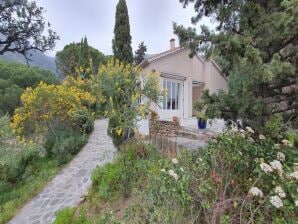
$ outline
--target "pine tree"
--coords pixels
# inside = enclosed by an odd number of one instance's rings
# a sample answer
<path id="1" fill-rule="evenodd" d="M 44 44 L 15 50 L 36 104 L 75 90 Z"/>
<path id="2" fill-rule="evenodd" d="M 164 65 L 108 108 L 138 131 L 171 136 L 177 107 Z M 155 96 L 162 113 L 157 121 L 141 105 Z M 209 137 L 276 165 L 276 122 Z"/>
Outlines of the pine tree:
<path id="1" fill-rule="evenodd" d="M 145 44 L 143 43 L 145 42 L 141 42 L 138 47 L 138 49 L 139 50 L 135 51 L 136 56 L 135 54 L 134 61 L 135 65 L 138 65 L 139 64 L 144 60 L 146 51 L 147 51 L 147 48 Z"/>
<path id="2" fill-rule="evenodd" d="M 119 1 L 116 8 L 116 14 L 114 32 L 114 38 L 112 42 L 113 46 L 113 49 L 114 57 L 122 62 L 131 63 L 133 62 L 133 56 L 131 44 L 131 40 L 129 18 L 127 6 L 125 0 L 119 0 Z"/>
<path id="3" fill-rule="evenodd" d="M 205 26 L 201 26 L 201 31 L 198 35 L 194 28 L 186 28 L 181 25 L 174 24 L 174 31 L 179 37 L 181 46 L 190 47 L 194 54 L 198 50 L 219 63 L 223 71 L 229 78 L 229 93 L 205 95 L 206 102 L 209 103 L 207 111 L 213 111 L 213 115 L 227 119 L 235 120 L 241 118 L 245 124 L 254 122 L 256 127 L 260 127 L 268 120 L 277 115 L 283 115 L 286 121 L 290 120 L 298 126 L 298 106 L 297 101 L 298 93 L 296 88 L 298 77 L 297 69 L 298 53 L 298 12 L 297 1 L 279 1 L 273 0 L 259 1 L 255 0 L 249 1 L 237 0 L 233 1 L 223 0 L 206 1 L 198 0 L 179 0 L 185 6 L 194 1 L 196 15 L 192 19 L 193 24 L 199 22 L 204 16 L 216 18 L 217 23 L 216 32 Z"/>

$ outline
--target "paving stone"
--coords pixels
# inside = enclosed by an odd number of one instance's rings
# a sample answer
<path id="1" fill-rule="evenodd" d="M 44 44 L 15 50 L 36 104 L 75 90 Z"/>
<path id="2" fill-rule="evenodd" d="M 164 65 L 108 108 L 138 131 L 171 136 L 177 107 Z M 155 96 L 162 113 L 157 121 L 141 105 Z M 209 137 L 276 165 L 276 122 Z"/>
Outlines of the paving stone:
<path id="1" fill-rule="evenodd" d="M 83 196 L 86 195 L 91 183 L 90 179 L 91 173 L 97 166 L 101 166 L 112 161 L 115 156 L 116 149 L 113 145 L 111 138 L 107 134 L 108 120 L 97 120 L 95 123 L 94 130 L 90 136 L 88 142 L 74 159 L 49 183 L 42 192 L 25 205 L 15 217 L 8 223 L 11 224 L 51 224 L 55 218 L 56 211 L 70 206 L 74 206 L 81 201 Z"/>

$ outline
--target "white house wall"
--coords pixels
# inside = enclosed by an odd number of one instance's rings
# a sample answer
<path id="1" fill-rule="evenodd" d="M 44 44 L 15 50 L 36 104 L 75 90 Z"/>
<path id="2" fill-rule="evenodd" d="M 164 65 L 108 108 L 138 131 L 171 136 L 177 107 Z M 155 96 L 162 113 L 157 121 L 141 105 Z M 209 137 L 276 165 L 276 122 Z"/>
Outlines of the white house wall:
<path id="1" fill-rule="evenodd" d="M 158 72 L 163 72 L 186 77 L 186 79 L 184 82 L 184 93 L 183 91 L 184 99 L 184 117 L 191 117 L 193 109 L 193 101 L 192 92 L 193 81 L 202 82 L 204 83 L 204 89 L 209 89 L 211 93 L 216 92 L 220 89 L 227 91 L 227 81 L 222 75 L 217 67 L 210 61 L 206 61 L 203 59 L 196 56 L 189 58 L 190 51 L 186 49 L 181 49 L 170 55 L 165 56 L 154 61 L 150 61 L 150 63 L 144 68 L 144 72 L 148 73 L 154 70 Z M 160 79 L 161 87 L 163 85 L 161 77 Z M 153 105 L 152 109 L 157 109 L 157 107 Z M 159 115 L 162 116 L 162 114 Z"/>

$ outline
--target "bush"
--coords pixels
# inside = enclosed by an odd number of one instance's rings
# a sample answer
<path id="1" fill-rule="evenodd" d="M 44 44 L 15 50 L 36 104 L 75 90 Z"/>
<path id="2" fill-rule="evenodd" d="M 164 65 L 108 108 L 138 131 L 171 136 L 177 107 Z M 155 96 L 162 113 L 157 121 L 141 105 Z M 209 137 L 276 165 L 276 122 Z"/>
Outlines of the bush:
<path id="1" fill-rule="evenodd" d="M 247 128 L 247 131 L 229 131 L 219 136 L 204 149 L 198 152 L 185 152 L 177 160 L 160 162 L 160 171 L 158 175 L 150 175 L 148 188 L 144 193 L 141 205 L 136 205 L 128 210 L 128 223 L 133 220 L 136 222 L 140 221 L 149 223 L 153 222 L 160 223 L 186 223 L 190 220 L 197 223 L 295 223 L 298 217 L 297 203 L 298 197 L 297 187 L 298 173 L 293 171 L 297 146 L 297 137 L 290 136 L 286 133 L 279 133 L 278 140 L 264 135 L 255 135 L 253 129 Z"/>
<path id="2" fill-rule="evenodd" d="M 56 131 L 55 134 L 51 133 L 49 133 L 46 139 L 44 146 L 46 150 L 48 156 L 58 159 L 59 163 L 62 164 L 66 163 L 68 161 L 75 155 L 79 152 L 83 145 L 87 144 L 87 136 L 85 135 L 81 135 L 81 134 L 70 129 L 68 130 L 64 130 Z"/>
<path id="3" fill-rule="evenodd" d="M 109 126 L 108 133 L 113 139 L 115 145 L 118 146 L 127 139 L 134 136 L 137 129 L 136 126 L 138 118 L 139 119 L 145 118 L 148 113 L 151 102 L 156 102 L 160 99 L 161 93 L 159 87 L 158 74 L 153 73 L 145 77 L 141 76 L 142 72 L 140 69 L 131 65 L 122 63 L 117 60 L 111 60 L 105 65 L 101 66 L 97 75 L 92 79 L 94 79 L 98 89 L 101 93 L 103 105 L 104 115 L 109 118 Z M 143 103 L 139 102 L 141 98 L 143 98 Z"/>
<path id="4" fill-rule="evenodd" d="M 10 128 L 9 123 L 9 117 L 1 117 L 0 120 L 0 129 L 1 127 L 0 136 L 0 182 L 5 185 L 5 183 L 14 183 L 21 179 L 23 174 L 25 174 L 28 169 L 30 169 L 30 166 L 33 166 L 35 160 L 39 159 L 39 154 L 41 149 L 33 143 L 24 143 L 16 139 L 15 138 Z"/>
<path id="5" fill-rule="evenodd" d="M 147 172 L 153 168 L 154 168 L 155 164 L 159 157 L 155 150 L 140 143 L 135 142 L 126 144 L 115 162 L 106 165 L 102 167 L 99 167 L 93 171 L 92 176 L 92 183 L 91 194 L 96 196 L 98 198 L 104 200 L 112 199 L 120 195 L 127 198 L 130 194 L 133 188 L 137 188 L 143 184 L 143 180 L 147 177 Z"/>
<path id="6" fill-rule="evenodd" d="M 42 134 L 50 131 L 54 132 L 56 128 L 63 126 L 70 127 L 74 129 L 80 129 L 80 125 L 85 125 L 76 115 L 82 111 L 88 111 L 88 106 L 95 102 L 95 98 L 90 94 L 75 87 L 70 87 L 63 85 L 48 85 L 44 83 L 40 83 L 35 89 L 28 88 L 23 94 L 21 98 L 22 99 L 23 107 L 17 109 L 14 116 L 12 125 L 17 135 L 26 136 L 33 134 Z M 86 127 L 87 131 L 91 128 L 90 121 L 88 116 Z M 84 112 L 85 117 L 89 115 L 88 112 Z"/>

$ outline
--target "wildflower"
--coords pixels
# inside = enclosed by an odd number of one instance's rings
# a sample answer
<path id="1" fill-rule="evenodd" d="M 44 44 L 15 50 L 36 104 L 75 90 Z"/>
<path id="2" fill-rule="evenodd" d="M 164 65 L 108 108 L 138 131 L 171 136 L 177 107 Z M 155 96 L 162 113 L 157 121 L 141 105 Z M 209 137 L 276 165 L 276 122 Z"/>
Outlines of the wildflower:
<path id="1" fill-rule="evenodd" d="M 277 186 L 274 191 L 280 198 L 285 198 L 286 196 L 285 192 L 283 190 L 280 186 Z"/>
<path id="2" fill-rule="evenodd" d="M 298 207 L 298 200 L 295 201 L 295 206 Z"/>
<path id="3" fill-rule="evenodd" d="M 171 176 L 176 180 L 178 180 L 178 176 L 173 170 L 169 170 L 168 172 L 170 176 Z"/>
<path id="4" fill-rule="evenodd" d="M 162 172 L 166 172 L 166 170 L 164 169 L 159 170 Z"/>
<path id="5" fill-rule="evenodd" d="M 255 142 L 253 138 L 249 137 L 248 140 L 250 142 L 254 143 Z"/>
<path id="6" fill-rule="evenodd" d="M 282 173 L 283 170 L 282 165 L 280 162 L 281 161 L 275 160 L 271 162 L 270 161 L 270 165 L 274 171 L 275 170 L 276 170 L 280 173 Z"/>
<path id="7" fill-rule="evenodd" d="M 289 140 L 285 139 L 282 140 L 283 145 L 290 146 L 288 147 L 293 147 L 293 145 Z"/>
<path id="8" fill-rule="evenodd" d="M 254 134 L 254 131 L 251 127 L 247 126 L 246 129 L 247 132 Z"/>
<path id="9" fill-rule="evenodd" d="M 138 133 L 138 129 L 136 127 L 133 129 L 135 134 L 136 134 Z"/>
<path id="10" fill-rule="evenodd" d="M 269 164 L 265 163 L 261 163 L 260 166 L 260 167 L 265 173 L 269 173 L 273 172 L 273 170 L 271 166 Z"/>
<path id="11" fill-rule="evenodd" d="M 252 187 L 249 191 L 248 194 L 253 196 L 262 197 L 263 197 L 263 193 L 260 189 L 256 187 Z"/>
<path id="12" fill-rule="evenodd" d="M 183 172 L 184 172 L 184 170 L 181 166 L 180 170 Z"/>
<path id="13" fill-rule="evenodd" d="M 263 135 L 259 135 L 259 139 L 261 140 L 265 140 L 267 138 Z"/>
<path id="14" fill-rule="evenodd" d="M 283 207 L 283 203 L 281 199 L 279 198 L 281 197 L 279 197 L 275 195 L 276 196 L 271 196 L 270 199 L 270 203 L 275 207 L 278 209 L 282 207 Z"/>
<path id="15" fill-rule="evenodd" d="M 298 171 L 296 171 L 290 174 L 289 175 L 290 178 L 296 180 L 298 180 Z"/>
<path id="16" fill-rule="evenodd" d="M 173 164 L 177 164 L 178 162 L 179 161 L 175 158 L 173 158 L 172 161 Z"/>
<path id="17" fill-rule="evenodd" d="M 282 162 L 285 161 L 285 157 L 284 153 L 280 152 L 278 152 L 277 155 L 277 159 Z"/>
<path id="18" fill-rule="evenodd" d="M 276 149 L 280 149 L 280 144 L 274 144 L 273 148 Z"/>
<path id="19" fill-rule="evenodd" d="M 245 138 L 245 134 L 241 133 L 240 132 L 240 136 L 243 138 Z"/>
<path id="20" fill-rule="evenodd" d="M 120 128 L 116 130 L 117 135 L 120 136 L 122 133 L 122 129 Z"/>
<path id="21" fill-rule="evenodd" d="M 246 132 L 242 129 L 238 130 L 241 132 L 239 133 L 244 133 Z"/>

